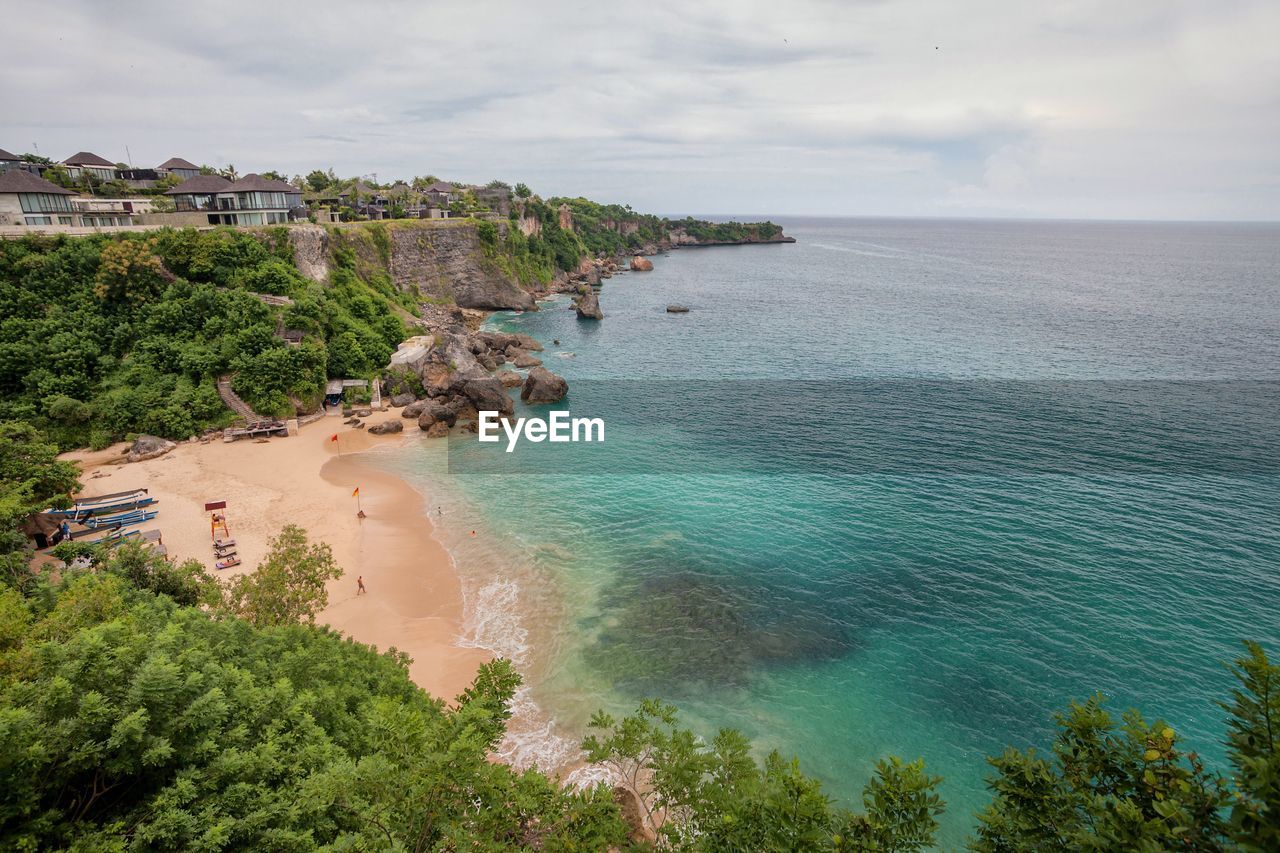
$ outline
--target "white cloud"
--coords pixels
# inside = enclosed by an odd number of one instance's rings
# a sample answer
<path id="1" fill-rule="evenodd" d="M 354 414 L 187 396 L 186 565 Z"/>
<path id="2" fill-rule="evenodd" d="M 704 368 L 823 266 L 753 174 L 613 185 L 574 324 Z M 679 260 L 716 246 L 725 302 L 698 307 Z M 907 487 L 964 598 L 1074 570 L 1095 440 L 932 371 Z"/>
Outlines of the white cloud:
<path id="1" fill-rule="evenodd" d="M 0 147 L 63 156 L 82 149 L 147 165 L 177 154 L 196 161 L 297 173 L 332 166 L 341 173 L 524 180 L 542 192 L 584 194 L 660 212 L 938 214 L 1206 218 L 1280 218 L 1280 61 L 1271 41 L 1280 27 L 1280 7 L 1269 0 L 1224 0 L 1216 4 L 1097 0 L 1045 4 L 992 0 L 961 4 L 939 0 L 768 3 L 725 0 L 699 4 L 661 0 L 621 13 L 613 4 L 396 2 L 328 7 L 306 2 L 182 5 L 154 2 L 108 4 L 79 0 L 51 16 L 30 5 L 9 12 L 5 86 L 0 91 Z"/>

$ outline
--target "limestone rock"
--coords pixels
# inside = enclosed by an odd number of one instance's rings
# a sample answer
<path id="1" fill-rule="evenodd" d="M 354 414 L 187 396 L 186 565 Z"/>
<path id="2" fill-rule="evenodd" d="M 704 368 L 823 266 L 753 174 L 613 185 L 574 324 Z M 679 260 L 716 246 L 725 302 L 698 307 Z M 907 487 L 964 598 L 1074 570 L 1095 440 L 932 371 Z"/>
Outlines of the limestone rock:
<path id="1" fill-rule="evenodd" d="M 126 461 L 131 463 L 156 458 L 169 452 L 177 446 L 174 442 L 155 436 L 142 434 L 133 442 L 126 456 Z"/>
<path id="2" fill-rule="evenodd" d="M 442 421 L 438 421 L 430 425 L 427 431 L 427 437 L 432 438 L 436 438 L 447 437 L 450 428 L 448 424 Z"/>
<path id="3" fill-rule="evenodd" d="M 654 267 L 652 262 L 645 258 L 638 255 L 633 257 L 630 262 L 630 269 L 633 271 L 652 271 Z"/>
<path id="4" fill-rule="evenodd" d="M 496 411 L 502 414 L 511 415 L 514 410 L 514 405 L 501 382 L 492 375 L 485 378 L 468 380 L 463 385 L 463 392 L 478 411 Z"/>
<path id="5" fill-rule="evenodd" d="M 568 385 L 565 379 L 542 367 L 538 366 L 532 368 L 526 378 L 521 391 L 521 399 L 531 404 L 553 403 L 563 399 L 568 390 Z"/>
<path id="6" fill-rule="evenodd" d="M 589 319 L 600 320 L 604 318 L 595 290 L 586 287 L 575 301 L 575 307 L 578 317 L 582 319 Z"/>
<path id="7" fill-rule="evenodd" d="M 501 384 L 506 388 L 517 387 L 521 386 L 524 381 L 520 375 L 510 370 L 498 371 L 496 375 Z"/>
<path id="8" fill-rule="evenodd" d="M 399 394 L 393 396 L 390 401 L 391 407 L 402 407 L 407 406 L 415 402 L 416 398 L 412 393 L 406 393 L 408 392 Z"/>
<path id="9" fill-rule="evenodd" d="M 370 427 L 369 426 L 368 433 L 380 435 L 387 434 L 400 433 L 403 429 L 403 423 L 399 420 L 388 420 Z"/>
<path id="10" fill-rule="evenodd" d="M 533 356 L 526 351 L 517 349 L 512 360 L 512 364 L 518 368 L 527 368 L 536 367 L 542 364 L 541 360 Z"/>
<path id="11" fill-rule="evenodd" d="M 421 413 L 427 404 L 427 401 L 416 401 L 409 404 L 402 409 L 401 414 L 402 418 L 417 418 Z"/>

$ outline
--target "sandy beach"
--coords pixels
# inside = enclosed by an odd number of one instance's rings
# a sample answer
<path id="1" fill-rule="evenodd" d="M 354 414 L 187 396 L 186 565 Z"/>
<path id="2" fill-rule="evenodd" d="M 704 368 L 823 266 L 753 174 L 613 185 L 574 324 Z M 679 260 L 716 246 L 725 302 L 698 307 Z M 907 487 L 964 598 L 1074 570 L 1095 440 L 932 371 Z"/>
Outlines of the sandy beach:
<path id="1" fill-rule="evenodd" d="M 85 497 L 145 487 L 158 501 L 159 516 L 142 529 L 158 528 L 172 560 L 199 559 L 213 572 L 209 514 L 202 509 L 206 502 L 227 500 L 227 521 L 242 561 L 239 567 L 214 572 L 223 577 L 253 570 L 265 555 L 269 539 L 289 522 L 305 528 L 311 540 L 329 543 L 345 575 L 329 585 L 329 605 L 316 620 L 382 651 L 393 646 L 413 657 L 410 673 L 415 682 L 434 696 L 451 700 L 471 682 L 477 667 L 491 656 L 482 650 L 457 646 L 463 615 L 462 591 L 452 558 L 432 534 L 421 494 L 399 478 L 361 463 L 361 451 L 406 440 L 402 435 L 379 437 L 343 425 L 338 418 L 326 418 L 301 428 L 299 435 L 257 443 L 250 441 L 183 444 L 161 458 L 121 465 L 123 443 L 98 452 L 80 451 L 64 456 L 82 464 Z M 370 425 L 400 416 L 395 409 L 364 419 Z M 352 492 L 358 485 L 365 518 L 357 518 L 357 501 Z M 357 576 L 363 577 L 368 594 L 357 595 Z"/>

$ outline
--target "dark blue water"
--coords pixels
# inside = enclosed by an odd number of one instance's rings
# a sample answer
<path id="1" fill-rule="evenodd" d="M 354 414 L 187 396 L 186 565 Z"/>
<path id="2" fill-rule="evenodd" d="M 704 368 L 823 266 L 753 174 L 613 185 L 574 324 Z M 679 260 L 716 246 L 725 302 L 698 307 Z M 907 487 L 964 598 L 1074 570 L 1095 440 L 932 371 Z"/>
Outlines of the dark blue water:
<path id="1" fill-rule="evenodd" d="M 1052 736 L 1052 712 L 1095 692 L 1164 719 L 1212 761 L 1222 760 L 1220 700 L 1230 682 L 1223 665 L 1248 637 L 1280 647 L 1280 481 L 1276 466 L 1276 383 L 1280 376 L 1280 226 L 817 220 L 784 223 L 798 244 L 685 250 L 655 259 L 655 272 L 615 277 L 602 288 L 603 322 L 581 322 L 562 303 L 496 322 L 544 341 L 546 365 L 570 379 L 570 410 L 606 419 L 609 455 L 591 457 L 586 446 L 559 446 L 561 468 L 453 450 L 453 480 L 515 563 L 537 564 L 532 582 L 557 589 L 535 696 L 571 729 L 598 705 L 621 710 L 650 694 L 676 701 L 699 728 L 736 725 L 761 745 L 793 754 L 850 804 L 881 755 L 924 756 L 950 804 L 942 842 L 960 843 L 986 798 L 984 757 L 1008 745 L 1045 745 Z M 668 315 L 667 303 L 689 305 L 690 314 Z"/>

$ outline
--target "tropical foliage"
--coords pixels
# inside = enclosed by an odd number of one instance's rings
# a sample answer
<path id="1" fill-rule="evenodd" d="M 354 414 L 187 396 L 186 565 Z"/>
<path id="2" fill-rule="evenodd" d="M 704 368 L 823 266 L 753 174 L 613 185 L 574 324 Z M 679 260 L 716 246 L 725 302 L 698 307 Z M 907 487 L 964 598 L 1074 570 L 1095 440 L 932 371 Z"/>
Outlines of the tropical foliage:
<path id="1" fill-rule="evenodd" d="M 229 416 L 214 387 L 219 375 L 235 374 L 235 390 L 263 415 L 290 415 L 297 404 L 318 400 L 326 376 L 368 376 L 382 366 L 406 333 L 390 283 L 366 283 L 350 267 L 338 267 L 328 288 L 305 279 L 294 267 L 283 228 L 257 235 L 224 228 L 202 232 L 165 229 L 143 236 L 35 237 L 0 243 L 0 419 L 22 419 L 47 432 L 59 446 L 102 445 L 141 431 L 179 439 L 224 423 Z M 305 336 L 300 346 L 288 345 L 279 333 L 286 329 L 301 331 Z M 288 297 L 292 304 L 267 304 L 258 294 Z"/>

